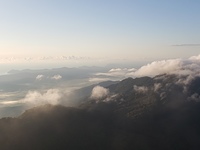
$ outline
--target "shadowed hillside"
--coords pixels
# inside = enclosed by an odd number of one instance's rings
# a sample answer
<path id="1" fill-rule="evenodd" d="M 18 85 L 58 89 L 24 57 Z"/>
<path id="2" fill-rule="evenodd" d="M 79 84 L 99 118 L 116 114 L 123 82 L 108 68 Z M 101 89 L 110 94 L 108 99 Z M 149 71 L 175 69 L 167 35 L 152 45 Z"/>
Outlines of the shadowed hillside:
<path id="1" fill-rule="evenodd" d="M 60 106 L 46 105 L 30 109 L 26 111 L 20 116 L 16 118 L 4 118 L 0 120 L 0 149 L 5 150 L 26 150 L 24 149 L 34 150 L 38 149 L 47 150 L 63 149 L 78 150 L 82 149 L 87 150 L 93 149 L 102 150 L 128 150 L 132 149 L 143 150 L 153 150 L 157 149 L 168 150 L 198 150 L 200 146 L 200 104 L 198 100 L 199 90 L 199 77 L 194 78 L 189 84 L 183 84 L 185 77 L 179 77 L 171 75 L 163 75 L 152 78 L 147 77 L 134 79 L 128 78 L 120 82 L 108 86 L 109 94 L 101 99 L 89 98 L 77 108 Z"/>

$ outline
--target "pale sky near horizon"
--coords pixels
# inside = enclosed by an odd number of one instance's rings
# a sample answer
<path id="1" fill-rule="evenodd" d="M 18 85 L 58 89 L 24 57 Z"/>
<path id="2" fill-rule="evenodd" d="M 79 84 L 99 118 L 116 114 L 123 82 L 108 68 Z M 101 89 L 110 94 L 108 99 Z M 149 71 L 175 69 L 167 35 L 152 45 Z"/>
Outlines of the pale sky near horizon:
<path id="1" fill-rule="evenodd" d="M 73 0 L 0 0 L 0 57 L 11 57 L 15 56 L 19 57 L 42 56 L 72 56 L 97 58 L 118 59 L 126 59 L 131 60 L 144 58 L 155 59 L 185 57 L 196 55 L 200 53 L 200 2 L 199 0 L 168 0 L 164 1 L 158 0 Z"/>

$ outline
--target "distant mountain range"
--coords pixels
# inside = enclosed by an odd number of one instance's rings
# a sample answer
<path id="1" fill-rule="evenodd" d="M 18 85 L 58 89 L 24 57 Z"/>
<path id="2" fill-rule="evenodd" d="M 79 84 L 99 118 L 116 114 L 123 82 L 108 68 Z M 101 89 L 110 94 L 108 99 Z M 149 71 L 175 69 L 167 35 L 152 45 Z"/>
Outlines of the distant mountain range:
<path id="1" fill-rule="evenodd" d="M 26 111 L 20 116 L 16 118 L 4 118 L 0 120 L 0 149 L 5 150 L 23 150 L 27 149 L 31 150 L 40 149 L 44 150 L 63 149 L 78 150 L 83 149 L 88 150 L 92 149 L 99 150 L 128 150 L 132 149 L 141 150 L 153 150 L 157 149 L 168 150 L 200 150 L 200 77 L 194 77 L 181 75 L 170 75 L 164 74 L 152 78 L 148 77 L 134 78 L 128 78 L 118 82 L 105 82 L 77 90 L 76 93 L 82 96 L 78 102 L 79 106 L 75 108 L 58 105 L 46 105 L 33 108 Z M 95 93 L 99 97 L 91 97 Z M 94 87 L 98 87 L 96 92 Z M 102 97 L 100 94 L 104 94 Z"/>

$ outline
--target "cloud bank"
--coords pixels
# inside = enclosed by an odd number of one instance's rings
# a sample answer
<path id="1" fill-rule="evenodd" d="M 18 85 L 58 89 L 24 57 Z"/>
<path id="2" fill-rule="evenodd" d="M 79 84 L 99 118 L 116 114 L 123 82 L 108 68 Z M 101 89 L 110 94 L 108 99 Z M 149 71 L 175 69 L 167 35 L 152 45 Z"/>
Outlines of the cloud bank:
<path id="1" fill-rule="evenodd" d="M 5 57 L 1 56 L 0 59 L 0 64 L 9 63 L 15 63 L 28 62 L 49 61 L 79 61 L 86 60 L 90 60 L 93 59 L 89 57 L 75 56 L 48 56 L 32 57 Z"/>
<path id="2" fill-rule="evenodd" d="M 157 75 L 166 74 L 174 74 L 184 76 L 195 76 L 200 75 L 200 55 L 196 56 L 193 56 L 187 59 L 173 59 L 157 61 L 152 62 L 145 65 L 137 69 L 133 68 L 129 69 L 125 68 L 117 68 L 112 69 L 107 72 L 101 73 L 95 73 L 96 77 L 104 76 L 104 78 L 107 77 L 111 78 L 114 77 L 122 78 L 133 77 L 133 78 L 145 76 L 154 77 Z"/>

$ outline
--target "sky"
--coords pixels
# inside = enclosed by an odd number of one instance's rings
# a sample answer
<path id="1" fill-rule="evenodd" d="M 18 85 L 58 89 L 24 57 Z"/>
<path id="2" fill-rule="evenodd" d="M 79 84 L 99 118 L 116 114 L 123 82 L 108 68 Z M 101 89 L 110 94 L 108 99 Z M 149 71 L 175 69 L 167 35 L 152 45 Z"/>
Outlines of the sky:
<path id="1" fill-rule="evenodd" d="M 110 60 L 157 60 L 173 58 L 184 58 L 199 54 L 200 44 L 200 21 L 199 17 L 200 11 L 200 0 L 166 0 L 168 1 L 155 0 L 67 0 L 0 0 L 0 63 L 5 63 L 16 62 L 22 59 L 30 60 L 31 59 L 35 61 L 40 60 L 62 60 L 64 56 L 69 57 L 73 56 L 73 59 L 80 60 L 86 60 L 90 59 L 97 60 L 101 60 L 105 59 Z"/>

